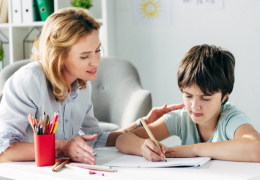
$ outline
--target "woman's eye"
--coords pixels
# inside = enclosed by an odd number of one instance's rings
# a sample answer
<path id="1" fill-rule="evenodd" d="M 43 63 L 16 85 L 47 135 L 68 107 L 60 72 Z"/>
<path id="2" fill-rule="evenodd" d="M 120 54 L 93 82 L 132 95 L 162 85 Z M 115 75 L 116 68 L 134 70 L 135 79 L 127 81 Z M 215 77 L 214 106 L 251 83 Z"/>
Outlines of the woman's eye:
<path id="1" fill-rule="evenodd" d="M 186 98 L 191 98 L 191 96 L 186 96 Z"/>
<path id="2" fill-rule="evenodd" d="M 95 52 L 100 52 L 102 50 L 100 49 L 99 49 Z"/>
<path id="3" fill-rule="evenodd" d="M 85 59 L 89 57 L 87 56 L 83 57 L 79 57 L 82 59 Z"/>

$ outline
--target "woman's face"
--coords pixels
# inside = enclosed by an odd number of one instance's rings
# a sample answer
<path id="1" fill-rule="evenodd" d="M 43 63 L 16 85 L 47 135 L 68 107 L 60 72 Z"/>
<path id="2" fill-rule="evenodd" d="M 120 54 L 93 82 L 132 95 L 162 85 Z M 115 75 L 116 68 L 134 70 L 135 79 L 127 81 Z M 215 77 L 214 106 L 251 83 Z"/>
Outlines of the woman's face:
<path id="1" fill-rule="evenodd" d="M 195 84 L 190 87 L 184 88 L 183 91 L 183 98 L 185 106 L 192 120 L 196 123 L 200 125 L 211 125 L 216 123 L 218 119 L 221 109 L 222 97 L 222 93 L 220 92 L 215 93 L 212 95 L 208 96 L 202 93 L 198 85 Z M 228 94 L 223 98 L 223 101 L 227 98 Z"/>
<path id="2" fill-rule="evenodd" d="M 96 79 L 97 75 L 97 67 L 99 66 L 100 62 L 101 55 L 100 54 L 100 48 L 101 44 L 99 39 L 99 35 L 97 30 L 91 30 L 93 31 L 89 34 L 80 38 L 70 49 L 66 57 L 63 62 L 63 74 L 66 80 L 69 84 L 73 83 L 76 79 L 80 79 L 90 81 Z"/>

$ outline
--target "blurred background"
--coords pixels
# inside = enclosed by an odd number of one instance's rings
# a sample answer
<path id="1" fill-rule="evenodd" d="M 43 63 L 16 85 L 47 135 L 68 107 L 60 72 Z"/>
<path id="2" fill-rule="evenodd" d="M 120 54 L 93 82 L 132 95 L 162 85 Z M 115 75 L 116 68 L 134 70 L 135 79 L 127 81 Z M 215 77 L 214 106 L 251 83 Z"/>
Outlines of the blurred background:
<path id="1" fill-rule="evenodd" d="M 260 93 L 257 92 L 260 87 L 259 79 L 260 75 L 259 65 L 260 66 L 259 54 L 260 42 L 260 0 L 254 0 L 152 0 L 150 5 L 145 7 L 150 0 L 92 0 L 92 7 L 89 8 L 90 13 L 102 23 L 101 40 L 105 49 L 105 56 L 110 57 L 119 57 L 130 61 L 138 70 L 143 88 L 150 91 L 152 95 L 153 106 L 156 107 L 166 104 L 182 103 L 182 96 L 177 84 L 177 71 L 179 63 L 190 48 L 196 45 L 206 44 L 219 46 L 226 50 L 231 51 L 236 58 L 235 79 L 235 84 L 234 89 L 230 97 L 229 102 L 233 103 L 248 115 L 254 127 L 260 133 L 260 120 L 259 116 L 260 108 Z M 17 23 L 11 22 L 10 18 L 12 14 L 10 6 L 8 22 L 0 24 L 0 30 L 8 39 L 9 44 L 3 44 L 5 55 L 3 67 L 18 60 L 27 59 L 31 54 L 33 43 L 26 43 L 25 58 L 23 51 L 23 43 L 24 39 L 35 25 L 37 27 L 42 27 L 45 22 Z M 64 7 L 72 6 L 70 0 L 53 0 L 54 10 L 55 11 Z M 168 145 L 180 144 L 179 138 L 172 137 L 163 142 Z M 34 40 L 35 36 L 39 33 L 37 29 L 28 36 L 28 39 Z M 0 40 L 5 41 L 4 37 L 0 35 Z M 156 10 L 156 14 L 148 14 L 151 12 Z M 7 5 L 12 6 L 11 1 Z"/>

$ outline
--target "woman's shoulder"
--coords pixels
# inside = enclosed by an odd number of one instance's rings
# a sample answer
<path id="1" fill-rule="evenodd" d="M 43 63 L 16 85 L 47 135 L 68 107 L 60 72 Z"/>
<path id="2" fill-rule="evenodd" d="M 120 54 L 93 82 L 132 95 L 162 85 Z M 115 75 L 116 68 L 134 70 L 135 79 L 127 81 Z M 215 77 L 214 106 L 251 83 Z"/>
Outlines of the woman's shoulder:
<path id="1" fill-rule="evenodd" d="M 26 86 L 30 84 L 34 86 L 37 84 L 39 85 L 45 80 L 45 76 L 40 64 L 39 63 L 35 61 L 35 62 L 28 63 L 28 64 L 22 67 L 18 70 L 8 79 L 7 84 L 11 82 L 12 82 L 15 84 L 23 83 Z"/>
<path id="2" fill-rule="evenodd" d="M 35 75 L 44 76 L 44 73 L 42 68 L 39 62 L 35 61 L 33 62 L 31 62 L 24 66 L 19 69 L 16 73 L 16 74 L 20 74 Z"/>

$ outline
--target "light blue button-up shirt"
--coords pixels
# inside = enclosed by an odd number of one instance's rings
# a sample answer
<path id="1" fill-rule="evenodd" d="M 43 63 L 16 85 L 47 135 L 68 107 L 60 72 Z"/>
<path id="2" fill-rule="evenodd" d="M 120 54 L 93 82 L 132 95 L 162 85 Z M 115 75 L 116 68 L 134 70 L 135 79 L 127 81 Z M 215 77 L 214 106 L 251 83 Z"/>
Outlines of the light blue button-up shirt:
<path id="1" fill-rule="evenodd" d="M 78 90 L 78 85 L 76 80 L 72 85 L 72 91 L 63 104 L 56 102 L 52 89 L 39 63 L 37 62 L 32 62 L 21 68 L 9 78 L 4 87 L 2 100 L 0 106 L 0 154 L 6 150 L 12 142 L 33 142 L 33 131 L 29 123 L 27 116 L 28 113 L 35 114 L 38 118 L 43 117 L 43 109 L 47 112 L 51 118 L 55 111 L 59 111 L 59 123 L 55 135 L 55 140 L 68 140 L 74 138 L 81 129 L 86 134 L 98 134 L 97 139 L 86 143 L 95 148 L 105 146 L 110 133 L 103 131 L 98 124 L 98 120 L 94 117 L 93 106 L 91 99 L 91 94 L 92 90 L 91 83 L 87 81 L 87 88 L 83 90 Z"/>

